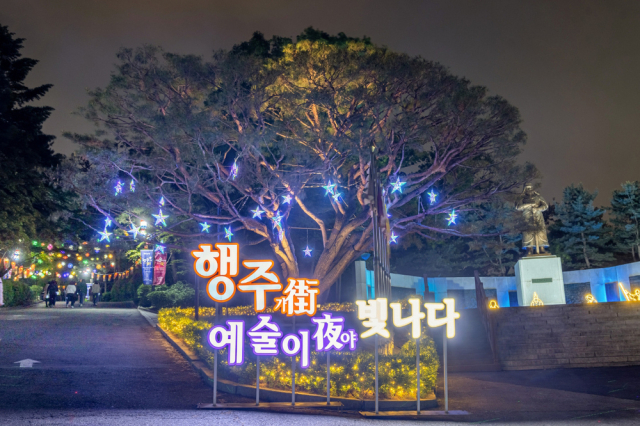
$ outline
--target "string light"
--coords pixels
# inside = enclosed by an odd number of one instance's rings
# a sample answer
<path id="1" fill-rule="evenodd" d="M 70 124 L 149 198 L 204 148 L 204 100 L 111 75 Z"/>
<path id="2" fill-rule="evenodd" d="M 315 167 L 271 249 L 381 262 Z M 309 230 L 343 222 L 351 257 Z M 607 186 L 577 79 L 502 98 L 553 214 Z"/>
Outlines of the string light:
<path id="1" fill-rule="evenodd" d="M 430 205 L 434 205 L 436 203 L 436 199 L 437 195 L 433 190 L 429 190 L 431 191 L 426 194 L 429 196 L 429 201 Z"/>
<path id="2" fill-rule="evenodd" d="M 326 192 L 325 191 L 325 196 L 329 194 L 334 194 L 334 189 L 336 186 L 336 184 L 332 184 L 330 180 L 329 179 L 328 185 L 323 186 Z"/>
<path id="3" fill-rule="evenodd" d="M 292 197 L 288 194 L 285 195 L 281 197 L 283 197 L 283 203 L 286 204 L 290 204 L 292 199 Z"/>
<path id="4" fill-rule="evenodd" d="M 311 257 L 312 253 L 311 255 L 312 249 L 311 250 L 307 244 L 307 246 L 303 251 L 305 256 L 307 257 Z"/>
<path id="5" fill-rule="evenodd" d="M 588 293 L 585 297 L 587 305 L 588 304 L 596 304 L 598 303 L 596 299 L 593 295 L 589 294 Z"/>
<path id="6" fill-rule="evenodd" d="M 234 234 L 233 234 L 230 227 L 226 228 L 225 229 L 225 237 L 223 238 L 227 238 L 230 242 Z"/>
<path id="7" fill-rule="evenodd" d="M 204 223 L 200 223 L 201 228 L 202 226 L 201 232 L 204 232 L 209 233 L 210 224 L 203 222 Z"/>
<path id="8" fill-rule="evenodd" d="M 452 211 L 447 219 L 448 221 L 448 225 L 456 224 L 456 221 L 458 217 L 458 215 L 456 214 L 454 209 L 452 209 Z"/>
<path id="9" fill-rule="evenodd" d="M 619 287 L 622 291 L 626 301 L 640 301 L 640 289 L 636 289 L 634 294 L 628 291 L 624 288 L 624 287 L 620 281 L 619 283 Z"/>
<path id="10" fill-rule="evenodd" d="M 161 209 L 160 209 L 158 214 L 156 215 L 151 215 L 156 218 L 155 226 L 157 226 L 160 224 L 162 224 L 165 228 L 166 226 L 166 221 L 165 221 L 169 216 L 170 215 L 165 215 L 163 214 Z"/>
<path id="11" fill-rule="evenodd" d="M 496 300 L 491 300 L 489 303 L 489 309 L 499 309 L 499 306 Z"/>
<path id="12" fill-rule="evenodd" d="M 406 182 L 402 182 L 399 177 L 398 177 L 396 182 L 393 185 L 392 193 L 396 192 L 397 191 L 401 193 L 402 193 L 402 186 L 406 184 Z"/>
<path id="13" fill-rule="evenodd" d="M 115 186 L 115 194 L 116 196 L 122 193 L 123 187 L 124 184 L 120 181 L 119 180 Z"/>
<path id="14" fill-rule="evenodd" d="M 540 300 L 536 292 L 533 293 L 533 298 L 531 303 L 530 306 L 542 306 L 544 305 L 541 299 Z"/>
<path id="15" fill-rule="evenodd" d="M 266 212 L 262 210 L 261 211 L 260 206 L 258 206 L 255 210 L 251 210 L 252 213 L 253 211 L 253 218 L 256 218 L 261 219 L 262 214 L 263 214 Z"/>

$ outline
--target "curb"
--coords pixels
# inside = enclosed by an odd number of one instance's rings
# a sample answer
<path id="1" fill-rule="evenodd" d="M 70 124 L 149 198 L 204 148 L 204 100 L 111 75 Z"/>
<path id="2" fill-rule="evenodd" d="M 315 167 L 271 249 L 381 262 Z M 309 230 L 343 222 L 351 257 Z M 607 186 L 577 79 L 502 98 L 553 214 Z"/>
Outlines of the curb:
<path id="1" fill-rule="evenodd" d="M 182 343 L 181 339 L 157 325 L 156 327 L 165 338 L 185 359 L 201 377 L 207 385 L 213 387 L 213 372 L 192 350 Z M 251 398 L 255 398 L 256 387 L 237 383 L 227 380 L 218 378 L 217 383 L 217 389 L 222 392 Z M 363 400 L 348 398 L 332 397 L 330 401 L 343 403 L 341 409 L 357 411 L 373 411 L 376 403 L 372 400 Z M 379 411 L 392 411 L 415 410 L 416 406 L 416 400 L 379 400 Z M 260 400 L 266 402 L 291 402 L 291 392 L 260 387 Z M 300 392 L 296 392 L 296 402 L 326 402 L 326 396 L 312 394 Z M 436 396 L 432 392 L 427 399 L 421 399 L 421 408 L 425 410 L 438 407 Z"/>

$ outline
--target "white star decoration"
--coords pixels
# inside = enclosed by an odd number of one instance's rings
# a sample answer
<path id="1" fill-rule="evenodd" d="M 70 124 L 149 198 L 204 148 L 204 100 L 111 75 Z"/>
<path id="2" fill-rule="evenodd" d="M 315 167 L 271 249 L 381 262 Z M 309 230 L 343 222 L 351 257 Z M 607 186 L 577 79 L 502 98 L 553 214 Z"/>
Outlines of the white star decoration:
<path id="1" fill-rule="evenodd" d="M 431 191 L 426 194 L 429 196 L 429 201 L 431 205 L 435 204 L 437 195 L 432 189 Z"/>
<path id="2" fill-rule="evenodd" d="M 399 177 L 398 177 L 396 182 L 393 185 L 392 193 L 399 191 L 401 194 L 402 192 L 402 186 L 406 184 L 406 182 L 401 182 Z"/>
<path id="3" fill-rule="evenodd" d="M 448 225 L 455 224 L 456 224 L 456 222 L 458 215 L 456 214 L 454 209 L 452 209 L 452 211 L 447 219 L 448 221 Z"/>
<path id="4" fill-rule="evenodd" d="M 234 234 L 232 232 L 230 227 L 226 228 L 225 229 L 225 238 L 227 238 L 230 242 L 231 240 L 231 239 Z"/>
<path id="5" fill-rule="evenodd" d="M 201 228 L 202 226 L 201 232 L 204 232 L 209 233 L 210 224 L 203 222 L 204 223 L 200 223 Z"/>
<path id="6" fill-rule="evenodd" d="M 332 184 L 330 180 L 329 179 L 328 185 L 323 186 L 324 189 L 326 190 L 325 195 L 325 196 L 329 194 L 334 194 L 334 189 L 336 186 L 336 184 Z"/>
<path id="7" fill-rule="evenodd" d="M 256 218 L 261 219 L 262 214 L 265 213 L 263 210 L 261 210 L 259 206 L 254 210 L 251 210 L 252 213 L 253 211 L 253 218 Z"/>
<path id="8" fill-rule="evenodd" d="M 286 204 L 290 204 L 292 199 L 292 197 L 288 194 L 281 197 L 283 197 L 283 203 Z"/>
<path id="9" fill-rule="evenodd" d="M 129 232 L 133 234 L 133 238 L 136 239 L 139 232 L 140 232 L 140 228 L 135 226 L 134 224 L 131 224 L 131 229 L 130 227 Z"/>
<path id="10" fill-rule="evenodd" d="M 303 251 L 305 256 L 307 257 L 311 257 L 312 248 L 311 250 L 307 244 L 307 246 Z"/>
<path id="11" fill-rule="evenodd" d="M 392 232 L 391 236 L 390 240 L 391 238 L 391 243 L 397 243 L 397 240 L 398 236 L 394 233 Z"/>
<path id="12" fill-rule="evenodd" d="M 156 218 L 155 226 L 157 226 L 160 224 L 161 224 L 166 227 L 166 219 L 170 216 L 168 215 L 163 215 L 162 210 L 160 209 L 158 214 L 156 215 L 151 215 Z"/>
<path id="13" fill-rule="evenodd" d="M 107 240 L 105 241 L 110 242 L 109 236 L 113 234 L 111 232 L 110 234 L 106 228 L 105 227 L 104 232 L 98 232 L 100 235 L 101 236 L 99 240 L 100 241 Z"/>

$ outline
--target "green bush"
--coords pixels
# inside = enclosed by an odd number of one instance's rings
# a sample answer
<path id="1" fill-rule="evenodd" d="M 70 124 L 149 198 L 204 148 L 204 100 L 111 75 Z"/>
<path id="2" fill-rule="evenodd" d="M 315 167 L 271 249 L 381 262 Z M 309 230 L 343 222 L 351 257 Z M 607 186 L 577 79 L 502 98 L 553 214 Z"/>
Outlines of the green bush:
<path id="1" fill-rule="evenodd" d="M 16 306 L 29 305 L 33 299 L 31 290 L 29 286 L 19 282 L 11 281 L 3 281 L 3 294 L 4 302 L 5 306 Z"/>
<path id="2" fill-rule="evenodd" d="M 153 291 L 147 291 L 146 298 L 151 306 L 157 309 L 172 307 L 181 307 L 194 306 L 195 291 L 187 285 L 179 281 L 170 287 L 165 285 L 153 288 Z"/>
<path id="3" fill-rule="evenodd" d="M 112 301 L 112 297 L 110 292 L 104 292 L 106 293 L 102 293 L 100 297 L 100 302 L 108 302 Z"/>
<path id="4" fill-rule="evenodd" d="M 152 291 L 152 286 L 148 285 L 141 284 L 138 288 L 137 291 L 137 302 L 138 306 L 145 307 L 150 307 L 151 305 L 151 301 L 147 298 L 148 294 Z"/>
<path id="5" fill-rule="evenodd" d="M 39 285 L 31 285 L 30 288 L 32 296 L 32 300 L 35 301 L 39 301 L 40 299 L 40 294 L 42 293 L 43 289 L 43 287 Z"/>

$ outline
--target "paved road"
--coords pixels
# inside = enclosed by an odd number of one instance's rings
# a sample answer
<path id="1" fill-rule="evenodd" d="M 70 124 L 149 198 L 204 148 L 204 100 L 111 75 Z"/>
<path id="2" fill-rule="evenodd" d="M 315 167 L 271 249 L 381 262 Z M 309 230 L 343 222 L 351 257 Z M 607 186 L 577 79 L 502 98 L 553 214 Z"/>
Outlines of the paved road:
<path id="1" fill-rule="evenodd" d="M 69 425 L 235 425 L 356 425 L 405 425 L 414 422 L 357 419 L 353 414 L 344 418 L 317 412 L 310 415 L 232 411 L 208 412 L 194 410 L 196 403 L 210 401 L 211 392 L 189 366 L 136 309 L 71 309 L 58 306 L 54 309 L 35 308 L 20 310 L 0 310 L 0 425 Z M 451 374 L 450 408 L 468 410 L 473 414 L 465 418 L 449 418 L 447 424 L 478 422 L 485 424 L 627 425 L 640 424 L 640 402 L 635 400 L 640 368 L 536 372 Z M 15 362 L 26 359 L 41 361 L 32 368 L 20 368 Z M 434 419 L 431 424 L 442 424 L 444 419 Z M 237 397 L 221 396 L 232 402 Z"/>

